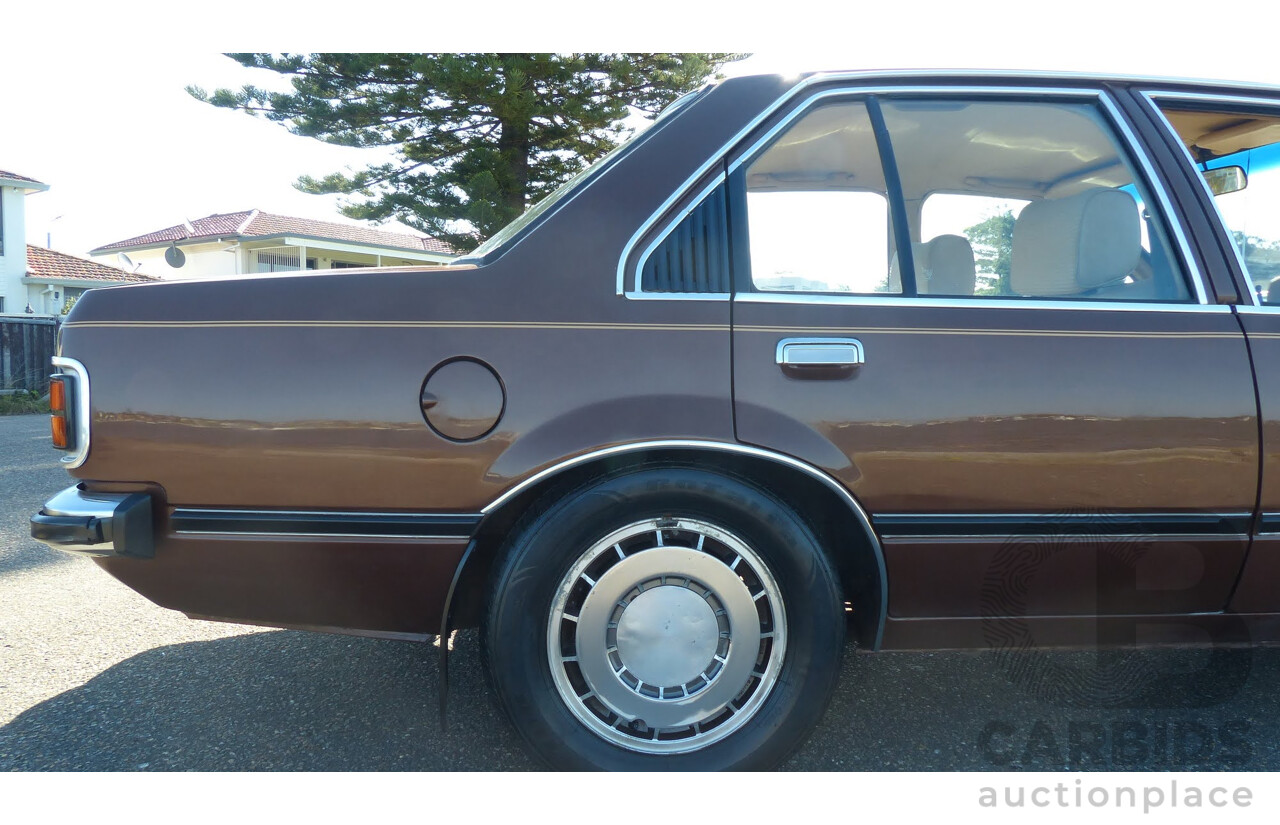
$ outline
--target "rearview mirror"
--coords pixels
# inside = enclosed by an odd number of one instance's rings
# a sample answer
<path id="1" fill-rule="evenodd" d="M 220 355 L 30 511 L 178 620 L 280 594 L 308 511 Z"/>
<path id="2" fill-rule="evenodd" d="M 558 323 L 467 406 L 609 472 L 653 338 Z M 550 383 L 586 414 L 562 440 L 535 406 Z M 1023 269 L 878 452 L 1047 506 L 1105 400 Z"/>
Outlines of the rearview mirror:
<path id="1" fill-rule="evenodd" d="M 1203 176 L 1213 195 L 1218 196 L 1242 190 L 1247 187 L 1247 177 L 1244 169 L 1239 166 L 1229 166 L 1204 171 Z"/>

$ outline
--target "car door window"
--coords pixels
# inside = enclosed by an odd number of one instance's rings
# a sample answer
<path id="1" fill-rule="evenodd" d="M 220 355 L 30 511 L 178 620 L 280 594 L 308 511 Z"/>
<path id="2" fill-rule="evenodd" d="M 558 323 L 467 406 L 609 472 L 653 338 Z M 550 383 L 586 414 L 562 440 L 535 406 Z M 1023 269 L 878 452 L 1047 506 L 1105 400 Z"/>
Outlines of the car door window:
<path id="1" fill-rule="evenodd" d="M 752 287 L 762 292 L 873 293 L 901 293 L 901 280 L 891 278 L 892 238 L 883 169 L 868 113 L 861 101 L 816 107 L 775 140 L 748 165 L 744 173 Z"/>
<path id="2" fill-rule="evenodd" d="M 1185 274 L 1172 250 L 1164 218 L 1152 208 L 1145 186 L 1097 103 L 1032 99 L 886 96 L 872 107 L 860 102 L 821 105 L 802 115 L 750 161 L 744 178 L 752 287 L 758 291 L 897 293 L 954 298 L 1185 302 L 1194 300 Z M 889 191 L 882 156 L 894 158 L 889 176 L 901 189 Z M 900 197 L 905 218 L 891 222 L 895 197 Z M 902 260 L 910 255 L 912 278 L 902 277 Z M 894 229 L 910 241 L 897 244 Z"/>

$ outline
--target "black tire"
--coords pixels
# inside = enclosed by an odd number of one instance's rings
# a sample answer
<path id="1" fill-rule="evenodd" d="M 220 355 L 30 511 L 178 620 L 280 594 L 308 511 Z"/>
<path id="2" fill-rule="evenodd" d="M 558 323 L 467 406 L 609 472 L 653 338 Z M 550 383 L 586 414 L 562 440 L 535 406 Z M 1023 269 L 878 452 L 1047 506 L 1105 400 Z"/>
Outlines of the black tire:
<path id="1" fill-rule="evenodd" d="M 804 521 L 768 493 L 741 480 L 689 467 L 646 468 L 610 477 L 568 494 L 544 510 L 531 512 L 514 530 L 496 570 L 481 636 L 488 669 L 499 703 L 533 751 L 553 768 L 576 770 L 759 770 L 774 767 L 804 741 L 824 713 L 837 680 L 846 627 L 837 575 Z M 671 719 L 673 727 L 626 721 L 640 716 L 612 714 L 611 707 L 639 706 L 650 719 Z M 754 662 L 742 689 L 714 718 L 705 717 L 740 683 L 746 660 Z M 713 643 L 712 660 L 687 683 L 679 682 L 701 663 Z M 754 595 L 756 618 L 746 612 L 739 589 Z M 617 546 L 601 551 L 602 539 L 626 536 Z M 630 579 L 637 586 L 617 597 Z M 640 679 L 673 684 L 657 688 Z M 612 624 L 599 621 L 611 609 Z M 698 725 L 683 724 L 700 713 Z"/>

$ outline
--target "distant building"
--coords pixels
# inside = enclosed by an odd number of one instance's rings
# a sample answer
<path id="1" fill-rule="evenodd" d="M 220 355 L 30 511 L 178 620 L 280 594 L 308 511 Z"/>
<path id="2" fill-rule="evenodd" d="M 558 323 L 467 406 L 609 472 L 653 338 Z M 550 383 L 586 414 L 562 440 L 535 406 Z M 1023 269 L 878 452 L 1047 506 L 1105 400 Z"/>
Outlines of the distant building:
<path id="1" fill-rule="evenodd" d="M 447 264 L 457 253 L 442 242 L 427 236 L 251 211 L 212 215 L 95 248 L 89 254 L 105 263 L 122 263 L 121 252 L 140 270 L 164 279 L 221 278 L 257 273 L 380 266 L 427 266 Z M 182 265 L 174 267 L 169 259 L 179 260 Z"/>
<path id="2" fill-rule="evenodd" d="M 88 289 L 118 284 L 154 282 L 161 279 L 146 274 L 126 272 L 120 269 L 52 250 L 27 245 L 27 270 L 24 281 L 35 314 L 58 315 Z"/>
<path id="3" fill-rule="evenodd" d="M 48 185 L 28 177 L 5 171 L 0 171 L 0 313 L 23 313 L 27 303 L 27 291 L 22 281 L 27 268 L 25 236 L 25 196 L 48 190 Z"/>
<path id="4" fill-rule="evenodd" d="M 25 244 L 25 196 L 49 189 L 48 185 L 27 177 L 0 170 L 0 314 L 60 316 L 69 299 L 78 298 L 86 289 L 117 284 L 156 280 L 144 275 L 125 272 L 119 269 L 51 250 Z"/>

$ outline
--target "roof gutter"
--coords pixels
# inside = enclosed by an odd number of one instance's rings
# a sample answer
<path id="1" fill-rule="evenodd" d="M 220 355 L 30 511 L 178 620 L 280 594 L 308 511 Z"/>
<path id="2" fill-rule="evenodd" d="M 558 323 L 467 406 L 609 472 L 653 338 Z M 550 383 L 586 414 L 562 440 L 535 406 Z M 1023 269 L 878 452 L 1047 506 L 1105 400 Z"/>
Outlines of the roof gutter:
<path id="1" fill-rule="evenodd" d="M 0 186 L 28 190 L 28 194 L 43 191 L 47 191 L 51 186 L 37 181 L 24 181 L 0 177 Z"/>

